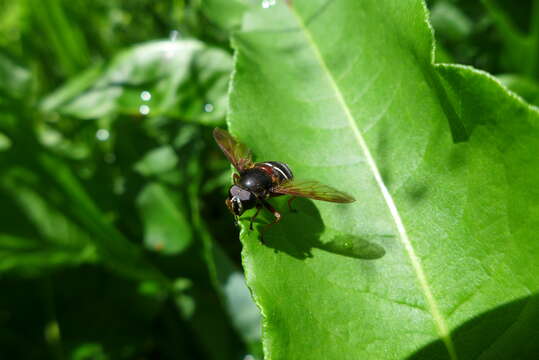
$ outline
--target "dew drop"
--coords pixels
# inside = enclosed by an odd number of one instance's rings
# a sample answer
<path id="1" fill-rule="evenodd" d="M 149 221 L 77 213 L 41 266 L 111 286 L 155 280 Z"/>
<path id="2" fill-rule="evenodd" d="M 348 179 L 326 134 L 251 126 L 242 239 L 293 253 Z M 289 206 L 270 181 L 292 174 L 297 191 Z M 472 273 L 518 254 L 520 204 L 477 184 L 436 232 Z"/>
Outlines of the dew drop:
<path id="1" fill-rule="evenodd" d="M 96 133 L 96 138 L 100 141 L 106 141 L 109 139 L 110 135 L 109 131 L 106 129 L 98 129 Z"/>
<path id="2" fill-rule="evenodd" d="M 148 115 L 150 112 L 150 107 L 147 105 L 141 105 L 139 108 L 139 110 L 140 114 L 144 115 Z"/>
<path id="3" fill-rule="evenodd" d="M 242 359 L 245 360 L 255 360 L 255 357 L 253 355 L 249 354 L 248 354 Z"/>
<path id="4" fill-rule="evenodd" d="M 208 103 L 204 105 L 204 112 L 208 113 L 213 112 L 214 108 L 213 104 L 209 103 Z"/>
<path id="5" fill-rule="evenodd" d="M 142 100 L 143 101 L 147 101 L 151 100 L 152 96 L 150 92 L 148 91 L 142 91 L 140 95 L 140 97 Z"/>
<path id="6" fill-rule="evenodd" d="M 263 0 L 262 3 L 262 8 L 267 9 L 275 5 L 276 4 L 276 0 Z"/>

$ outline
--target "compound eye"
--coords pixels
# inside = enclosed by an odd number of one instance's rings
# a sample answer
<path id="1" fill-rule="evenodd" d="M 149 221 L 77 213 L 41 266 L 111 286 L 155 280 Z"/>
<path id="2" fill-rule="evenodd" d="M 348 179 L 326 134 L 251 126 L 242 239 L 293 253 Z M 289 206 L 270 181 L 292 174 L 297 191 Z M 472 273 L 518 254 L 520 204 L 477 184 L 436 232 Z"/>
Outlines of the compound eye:
<path id="1" fill-rule="evenodd" d="M 234 215 L 235 214 L 239 216 L 243 213 L 243 208 L 241 199 L 237 197 L 236 197 L 231 198 Z"/>

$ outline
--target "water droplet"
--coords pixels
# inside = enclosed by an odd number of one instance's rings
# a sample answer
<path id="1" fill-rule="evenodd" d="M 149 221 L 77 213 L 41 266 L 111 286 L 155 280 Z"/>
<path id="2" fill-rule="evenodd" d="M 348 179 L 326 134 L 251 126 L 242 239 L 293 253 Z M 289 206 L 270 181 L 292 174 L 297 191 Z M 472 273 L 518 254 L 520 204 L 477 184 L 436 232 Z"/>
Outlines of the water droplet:
<path id="1" fill-rule="evenodd" d="M 106 129 L 98 129 L 96 133 L 96 138 L 100 141 L 105 141 L 109 139 L 110 135 L 109 131 Z"/>
<path id="2" fill-rule="evenodd" d="M 141 105 L 139 108 L 139 110 L 140 114 L 144 115 L 148 115 L 150 112 L 150 107 L 147 105 Z"/>
<path id="3" fill-rule="evenodd" d="M 204 105 L 204 112 L 210 113 L 211 112 L 214 110 L 214 106 L 210 103 L 208 103 Z"/>
<path id="4" fill-rule="evenodd" d="M 262 3 L 262 8 L 267 9 L 275 5 L 276 4 L 276 0 L 263 0 Z"/>
<path id="5" fill-rule="evenodd" d="M 249 354 L 248 354 L 242 359 L 245 360 L 255 360 L 255 357 L 253 355 Z"/>
<path id="6" fill-rule="evenodd" d="M 143 101 L 147 101 L 151 100 L 152 95 L 151 94 L 149 91 L 142 91 L 140 95 L 140 96 Z"/>

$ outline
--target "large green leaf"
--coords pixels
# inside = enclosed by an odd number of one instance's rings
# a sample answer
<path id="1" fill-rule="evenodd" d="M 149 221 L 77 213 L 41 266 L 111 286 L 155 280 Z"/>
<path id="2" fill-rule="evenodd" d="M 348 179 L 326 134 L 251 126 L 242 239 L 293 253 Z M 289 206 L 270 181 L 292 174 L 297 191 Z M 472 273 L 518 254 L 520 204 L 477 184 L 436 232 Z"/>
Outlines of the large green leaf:
<path id="1" fill-rule="evenodd" d="M 539 351 L 532 325 L 538 321 L 536 301 L 527 301 L 539 288 L 538 200 L 539 162 L 539 113 L 486 74 L 464 66 L 432 64 L 432 35 L 422 0 L 338 0 L 293 0 L 246 13 L 242 31 L 235 34 L 236 59 L 234 80 L 231 88 L 229 125 L 232 133 L 251 148 L 257 160 L 280 160 L 289 163 L 297 178 L 313 178 L 351 193 L 359 200 L 353 204 L 336 204 L 298 200 L 299 214 L 289 213 L 284 202 L 276 203 L 284 219 L 265 234 L 266 247 L 259 242 L 259 233 L 247 231 L 247 217 L 242 223 L 243 257 L 247 281 L 264 316 L 264 346 L 267 359 L 401 359 L 414 355 L 419 359 L 461 359 L 484 358 L 523 358 Z M 348 251 L 351 242 L 364 241 L 384 249 L 375 256 L 363 256 Z"/>

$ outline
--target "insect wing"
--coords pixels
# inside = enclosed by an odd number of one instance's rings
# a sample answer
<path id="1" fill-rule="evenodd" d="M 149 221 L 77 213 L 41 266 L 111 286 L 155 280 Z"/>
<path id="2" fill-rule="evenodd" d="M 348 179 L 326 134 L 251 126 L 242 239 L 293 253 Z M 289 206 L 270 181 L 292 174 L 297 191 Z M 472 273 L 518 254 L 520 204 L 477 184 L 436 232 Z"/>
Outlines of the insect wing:
<path id="1" fill-rule="evenodd" d="M 353 197 L 343 192 L 337 190 L 327 185 L 322 184 L 316 181 L 300 181 L 290 180 L 272 189 L 272 192 L 285 195 L 289 195 L 314 199 L 317 200 L 340 203 L 350 203 L 356 201 Z"/>
<path id="2" fill-rule="evenodd" d="M 240 172 L 247 168 L 253 167 L 250 151 L 242 144 L 238 142 L 226 131 L 219 128 L 214 128 L 213 135 L 215 140 L 227 158 L 231 162 L 238 172 Z"/>

